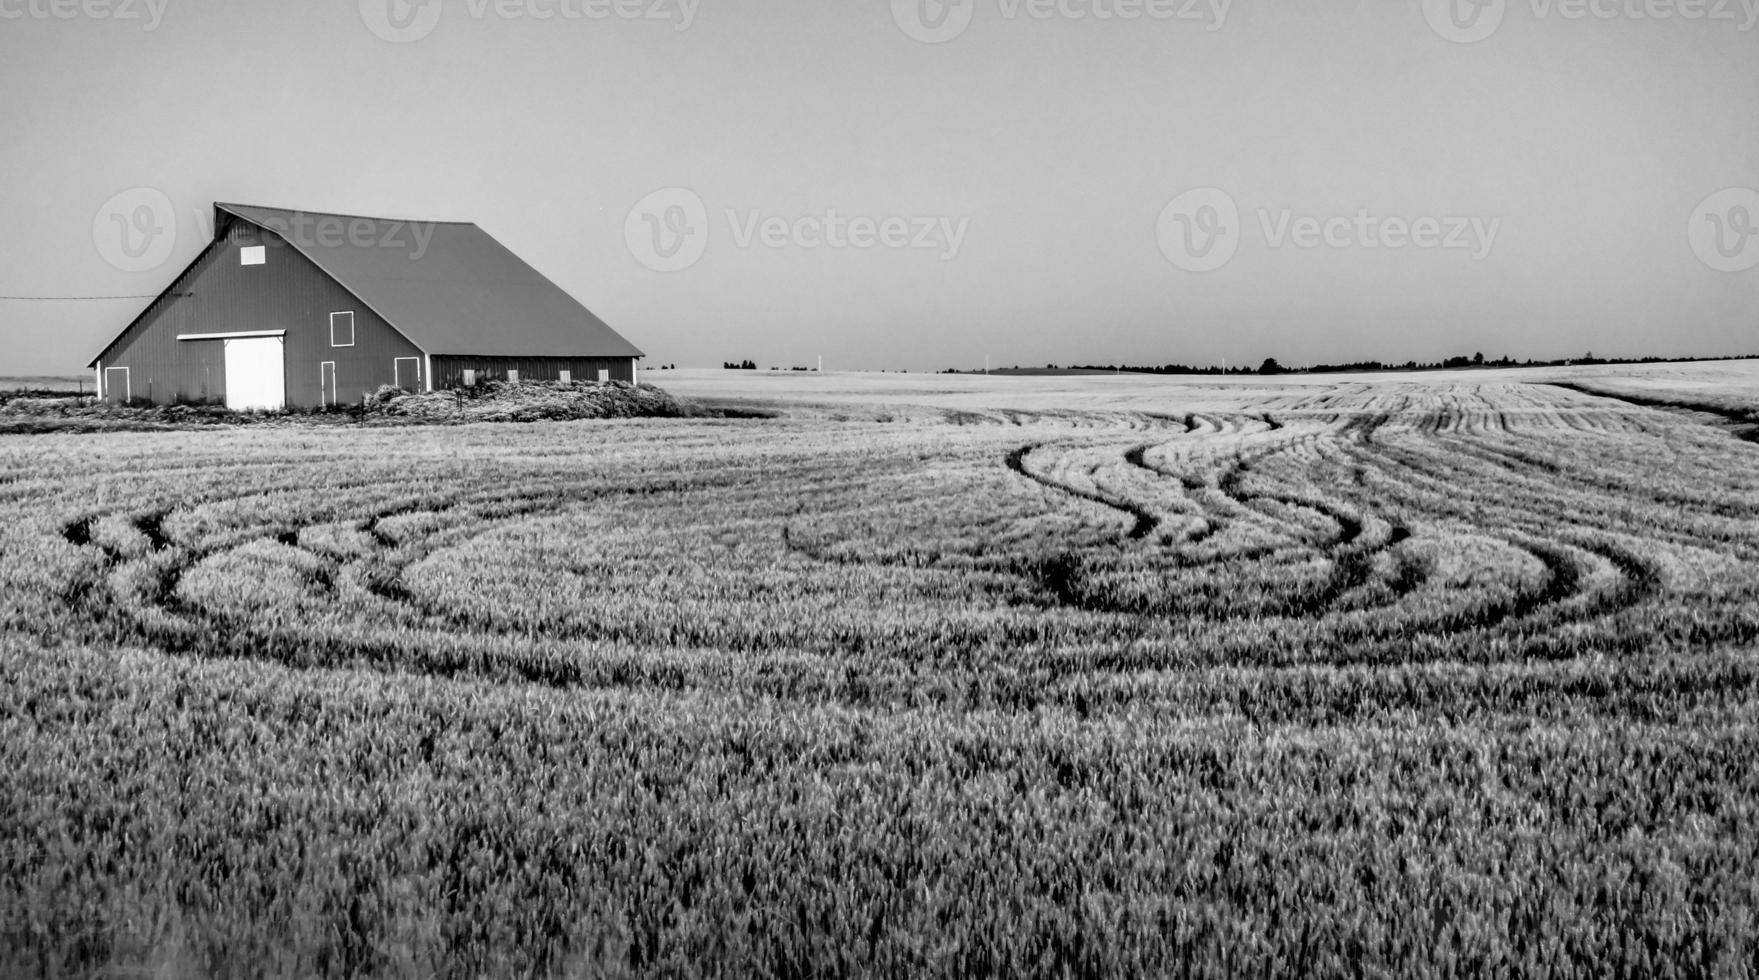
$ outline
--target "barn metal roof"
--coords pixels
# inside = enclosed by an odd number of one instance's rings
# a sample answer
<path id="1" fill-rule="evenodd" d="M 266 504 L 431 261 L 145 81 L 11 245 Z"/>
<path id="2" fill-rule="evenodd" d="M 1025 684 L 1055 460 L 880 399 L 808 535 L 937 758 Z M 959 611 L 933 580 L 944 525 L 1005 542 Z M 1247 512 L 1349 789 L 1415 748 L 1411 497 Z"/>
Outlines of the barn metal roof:
<path id="1" fill-rule="evenodd" d="M 641 357 L 643 353 L 567 293 L 473 223 L 389 219 L 218 203 L 215 210 L 270 230 L 286 240 L 427 354 L 527 357 Z"/>

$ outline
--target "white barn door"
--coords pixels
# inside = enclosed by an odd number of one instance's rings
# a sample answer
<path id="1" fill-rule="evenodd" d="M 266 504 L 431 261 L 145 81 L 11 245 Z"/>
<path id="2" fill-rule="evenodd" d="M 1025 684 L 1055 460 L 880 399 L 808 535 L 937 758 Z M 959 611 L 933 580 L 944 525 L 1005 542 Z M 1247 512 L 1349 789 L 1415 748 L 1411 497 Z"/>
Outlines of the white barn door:
<path id="1" fill-rule="evenodd" d="M 283 339 L 276 337 L 229 339 L 225 341 L 226 407 L 232 410 L 282 410 L 285 406 L 285 372 Z"/>

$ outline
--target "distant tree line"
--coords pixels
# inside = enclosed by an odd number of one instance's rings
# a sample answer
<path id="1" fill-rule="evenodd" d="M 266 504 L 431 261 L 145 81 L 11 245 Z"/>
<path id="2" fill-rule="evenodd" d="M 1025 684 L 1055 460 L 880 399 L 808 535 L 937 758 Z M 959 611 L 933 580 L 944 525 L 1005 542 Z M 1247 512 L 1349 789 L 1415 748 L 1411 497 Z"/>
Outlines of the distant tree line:
<path id="1" fill-rule="evenodd" d="M 989 373 L 1036 373 L 1066 371 L 1073 372 L 1197 376 L 1219 376 L 1348 373 L 1387 371 L 1401 372 L 1482 368 L 1537 368 L 1594 365 L 1622 365 L 1759 359 L 1759 355 L 1742 355 L 1731 357 L 1680 357 L 1600 358 L 1589 352 L 1582 357 L 1553 360 L 1517 360 L 1508 356 L 1488 360 L 1481 351 L 1470 356 L 1462 355 L 1450 357 L 1438 362 L 1422 362 L 1411 360 L 1401 363 L 1388 363 L 1375 360 L 1334 364 L 1319 364 L 1298 368 L 1285 367 L 1275 357 L 1265 359 L 1259 367 L 1199 367 L 1180 364 L 1154 365 L 1075 365 L 1065 369 L 1051 363 L 1042 369 L 1013 367 L 995 370 Z M 984 372 L 947 369 L 947 374 L 973 374 Z"/>
<path id="2" fill-rule="evenodd" d="M 722 367 L 726 370 L 758 370 L 758 364 L 750 359 L 739 362 L 724 362 Z M 796 366 L 786 369 L 793 372 L 816 372 L 818 368 L 810 366 Z M 768 369 L 772 372 L 778 372 L 784 369 L 773 365 Z"/>

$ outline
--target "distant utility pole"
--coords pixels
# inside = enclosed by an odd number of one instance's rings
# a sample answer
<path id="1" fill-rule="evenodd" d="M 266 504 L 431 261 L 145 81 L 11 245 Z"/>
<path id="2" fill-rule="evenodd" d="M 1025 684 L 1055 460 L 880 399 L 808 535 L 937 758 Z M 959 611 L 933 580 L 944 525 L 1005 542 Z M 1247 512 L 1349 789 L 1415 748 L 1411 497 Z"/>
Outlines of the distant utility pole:
<path id="1" fill-rule="evenodd" d="M 990 374 L 990 357 L 987 353 L 985 356 L 985 361 L 984 372 L 986 376 Z"/>
<path id="2" fill-rule="evenodd" d="M 818 365 L 817 369 L 818 373 L 823 373 L 823 358 L 822 354 L 818 356 Z"/>

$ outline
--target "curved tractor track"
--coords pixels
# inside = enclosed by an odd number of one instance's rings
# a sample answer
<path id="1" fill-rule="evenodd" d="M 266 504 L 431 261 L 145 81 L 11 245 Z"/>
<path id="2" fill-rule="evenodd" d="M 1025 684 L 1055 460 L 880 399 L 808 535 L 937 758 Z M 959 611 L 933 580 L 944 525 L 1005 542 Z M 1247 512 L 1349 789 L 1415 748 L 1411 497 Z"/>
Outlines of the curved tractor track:
<path id="1" fill-rule="evenodd" d="M 377 624 L 408 623 L 430 615 L 401 585 L 401 571 L 415 556 L 395 557 L 400 543 L 381 529 L 382 522 L 400 516 L 454 511 L 457 505 L 442 505 L 432 512 L 407 506 L 389 509 L 353 523 L 354 530 L 375 548 L 348 556 L 301 544 L 301 529 L 263 528 L 222 545 L 184 547 L 166 534 L 163 524 L 171 512 L 157 511 L 127 520 L 147 542 L 145 552 L 135 554 L 93 540 L 93 525 L 108 515 L 90 515 L 67 524 L 62 535 L 71 545 L 98 550 L 103 560 L 93 573 L 69 590 L 68 601 L 85 619 L 93 640 L 103 637 L 154 647 L 174 654 L 214 658 L 258 659 L 303 668 L 365 667 L 434 676 L 486 675 L 557 686 L 575 684 L 579 677 L 515 660 L 496 665 L 472 664 L 445 657 L 433 647 L 417 651 L 407 645 L 361 633 L 320 632 L 297 625 L 267 623 L 252 610 L 223 610 L 182 595 L 182 581 L 205 563 L 266 543 L 311 558 L 308 582 L 312 598 L 334 603 L 345 580 L 384 604 L 371 612 Z M 149 573 L 144 587 L 126 588 L 113 584 L 118 575 L 142 571 Z"/>
<path id="2" fill-rule="evenodd" d="M 1005 460 L 1009 469 L 1041 485 L 1118 511 L 1132 518 L 1133 522 L 1125 537 L 1130 540 L 1141 540 L 1153 535 L 1160 525 L 1160 520 L 1144 506 L 1095 492 L 1083 490 L 1060 483 L 1032 471 L 1026 466 L 1025 459 L 1042 446 L 1028 445 L 1012 451 Z"/>
<path id="3" fill-rule="evenodd" d="M 633 486 L 606 485 L 602 478 L 588 474 L 514 487 L 444 495 L 435 491 L 369 502 L 351 508 L 357 515 L 296 524 L 243 511 L 252 523 L 207 536 L 174 533 L 167 525 L 212 506 L 248 503 L 251 497 L 208 496 L 181 508 L 88 513 L 61 526 L 61 540 L 99 559 L 63 590 L 63 600 L 74 614 L 73 638 L 94 642 L 136 644 L 205 659 L 255 659 L 298 668 L 366 668 L 447 678 L 470 677 L 563 687 L 603 684 L 602 672 L 558 652 L 563 643 L 603 638 L 590 629 L 567 629 L 542 637 L 505 622 L 479 617 L 410 590 L 405 573 L 421 561 L 528 520 L 575 514 L 609 502 L 727 490 L 737 484 L 730 478 L 666 479 Z M 213 582 L 247 581 L 255 574 L 274 576 L 292 570 L 299 580 L 277 595 L 283 608 L 215 600 Z M 244 561 L 245 567 L 213 570 L 206 588 L 190 595 L 184 583 L 218 563 Z M 497 640 L 516 635 L 528 641 L 515 651 Z"/>
<path id="4" fill-rule="evenodd" d="M 1620 428 L 1613 419 L 1560 414 L 1515 416 L 1498 404 L 1475 406 L 1452 400 L 1406 414 L 1337 411 L 1335 401 L 1310 414 L 1187 420 L 1187 432 L 1163 442 L 1138 444 L 1118 452 L 1118 466 L 1091 489 L 1058 483 L 1024 466 L 1027 456 L 1052 454 L 1069 444 L 1030 444 L 1007 455 L 1008 467 L 1037 483 L 1131 516 L 1134 528 L 1116 546 L 1133 572 L 1155 576 L 1162 588 L 1155 598 L 1106 588 L 1106 564 L 1089 553 L 1055 553 L 1044 562 L 1041 585 L 1055 601 L 1090 612 L 1227 621 L 1283 621 L 1285 628 L 1311 629 L 1316 623 L 1334 641 L 1368 646 L 1423 635 L 1509 639 L 1528 655 L 1574 655 L 1583 629 L 1598 624 L 1591 643 L 1623 650 L 1639 649 L 1650 638 L 1628 627 L 1669 585 L 1661 563 L 1634 548 L 1614 515 L 1629 512 L 1630 502 L 1611 495 L 1615 483 L 1584 458 L 1571 464 L 1515 446 L 1511 419 L 1520 418 L 1522 440 Z M 1505 556 L 1462 583 L 1453 575 L 1431 583 L 1437 559 L 1446 560 L 1448 545 L 1468 537 Z M 1263 603 L 1231 605 L 1210 600 L 1230 589 L 1260 588 L 1281 583 Z M 1675 495 L 1667 499 L 1714 515 L 1729 514 L 1734 503 Z M 1153 530 L 1184 518 L 1200 522 L 1191 533 L 1145 541 Z M 1241 526 L 1262 532 L 1231 547 L 1201 548 Z M 1328 569 L 1316 580 L 1295 574 L 1303 561 Z M 1181 506 L 1158 509 L 1147 489 L 1161 501 L 1175 491 Z M 1218 572 L 1225 588 L 1200 588 Z M 1182 602 L 1184 593 L 1197 593 L 1207 601 Z"/>
<path id="5" fill-rule="evenodd" d="M 282 445 L 205 469 L 196 461 L 98 475 L 128 488 L 60 511 L 55 543 L 82 563 L 54 587 L 60 635 L 93 644 L 144 646 L 180 656 L 257 659 L 309 670 L 347 667 L 553 686 L 669 685 L 737 676 L 767 692 L 851 699 L 880 696 L 853 680 L 828 680 L 825 665 L 850 658 L 889 678 L 915 677 L 925 663 L 1012 663 L 1025 649 L 1068 671 L 1067 649 L 1114 649 L 1086 660 L 1126 671 L 1193 665 L 1536 660 L 1752 639 L 1759 634 L 1757 478 L 1745 443 L 1693 434 L 1703 428 L 1679 417 L 1522 386 L 1437 390 L 1336 389 L 1239 409 L 943 413 L 900 426 L 826 422 L 733 434 L 670 429 L 609 465 L 593 461 L 594 448 L 498 438 L 465 449 L 467 466 L 391 444 L 352 457 Z M 43 491 L 28 473 L 6 473 L 24 500 Z"/>

